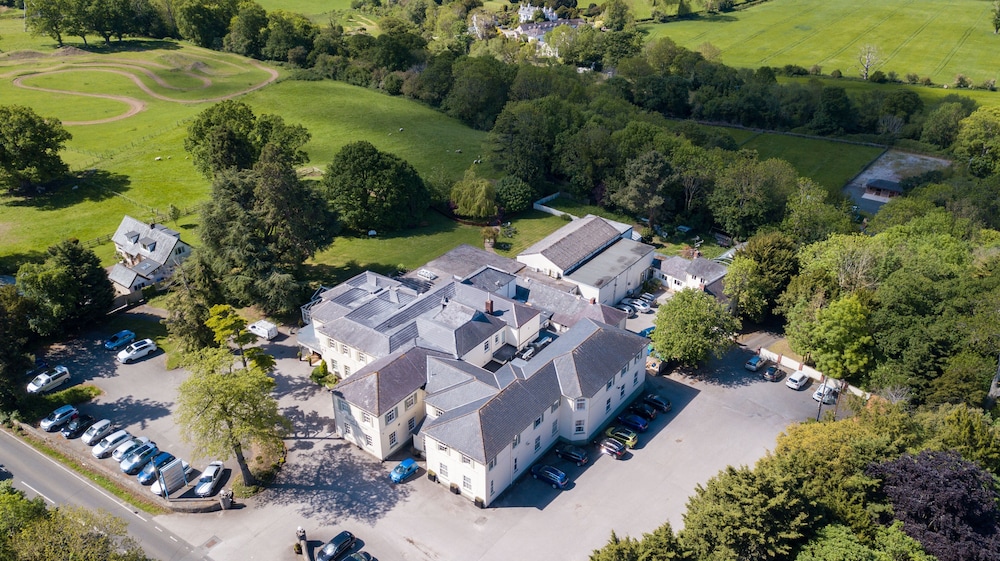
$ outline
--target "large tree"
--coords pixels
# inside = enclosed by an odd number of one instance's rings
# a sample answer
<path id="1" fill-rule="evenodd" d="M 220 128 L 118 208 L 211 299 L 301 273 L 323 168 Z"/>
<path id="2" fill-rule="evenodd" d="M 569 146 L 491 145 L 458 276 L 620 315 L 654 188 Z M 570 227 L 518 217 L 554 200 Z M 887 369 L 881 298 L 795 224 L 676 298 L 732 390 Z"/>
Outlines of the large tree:
<path id="1" fill-rule="evenodd" d="M 815 357 L 817 368 L 827 376 L 840 379 L 854 378 L 856 382 L 858 377 L 866 372 L 873 361 L 873 343 L 868 320 L 870 311 L 857 295 L 849 295 L 833 302 L 826 308 L 818 311 L 814 337 L 816 342 Z"/>
<path id="2" fill-rule="evenodd" d="M 497 215 L 496 193 L 493 183 L 488 179 L 477 177 L 475 170 L 470 168 L 465 173 L 463 179 L 456 183 L 452 189 L 450 199 L 455 206 L 455 214 L 475 218 L 491 218 Z"/>
<path id="3" fill-rule="evenodd" d="M 190 40 L 199 46 L 209 48 L 220 48 L 223 43 L 223 39 L 228 32 L 230 21 L 238 12 L 238 0 L 182 0 L 176 10 L 176 21 L 178 29 L 183 37 Z"/>
<path id="4" fill-rule="evenodd" d="M 980 108 L 961 121 L 958 133 L 953 148 L 956 155 L 967 167 L 970 173 L 978 177 L 987 177 L 991 175 L 1000 174 L 1000 107 L 989 106 Z"/>
<path id="5" fill-rule="evenodd" d="M 280 116 L 269 114 L 257 116 L 249 106 L 241 101 L 227 100 L 216 104 L 201 112 L 188 129 L 188 136 L 184 142 L 185 149 L 191 154 L 196 168 L 209 178 L 222 171 L 232 168 L 239 170 L 251 169 L 261 157 L 268 145 L 282 153 L 281 160 L 291 166 L 301 165 L 309 159 L 302 148 L 312 136 L 302 125 L 287 125 Z"/>
<path id="6" fill-rule="evenodd" d="M 827 191 L 808 178 L 799 178 L 796 189 L 787 200 L 785 217 L 781 224 L 781 230 L 785 232 L 797 242 L 803 245 L 824 240 L 832 234 L 848 234 L 856 230 L 846 211 L 826 202 Z"/>
<path id="7" fill-rule="evenodd" d="M 462 57 L 454 62 L 452 68 L 453 84 L 443 103 L 444 108 L 448 114 L 461 120 L 475 128 L 483 130 L 491 129 L 497 116 L 502 111 L 507 100 L 507 94 L 516 72 L 516 67 L 507 65 L 492 57 Z"/>
<path id="8" fill-rule="evenodd" d="M 234 358 L 228 349 L 208 348 L 184 356 L 181 363 L 193 373 L 178 388 L 177 422 L 184 428 L 182 435 L 195 447 L 195 453 L 199 456 L 224 459 L 235 456 L 245 484 L 254 486 L 257 482 L 247 463 L 244 447 L 252 445 L 264 448 L 280 447 L 289 423 L 279 412 L 277 401 L 272 395 L 276 381 L 260 368 L 234 368 Z"/>
<path id="9" fill-rule="evenodd" d="M 757 231 L 763 225 L 779 221 L 783 213 L 783 208 L 789 194 L 794 190 L 798 176 L 789 163 L 779 159 L 758 160 L 753 152 L 744 152 L 732 161 L 719 175 L 708 202 L 717 223 L 730 234 L 745 239 Z"/>
<path id="10" fill-rule="evenodd" d="M 35 113 L 31 108 L 17 105 L 0 106 L 0 186 L 12 193 L 26 193 L 30 187 L 39 186 L 62 176 L 68 172 L 68 167 L 59 156 L 59 152 L 72 137 L 57 120 L 44 118 Z"/>
<path id="11" fill-rule="evenodd" d="M 378 230 L 394 230 L 417 223 L 427 208 L 429 196 L 423 181 L 411 165 L 397 156 L 379 150 L 369 142 L 359 141 L 345 145 L 337 154 L 326 170 L 322 182 L 328 197 L 346 227 L 356 231 Z"/>
<path id="12" fill-rule="evenodd" d="M 48 257 L 43 264 L 27 263 L 19 268 L 17 275 L 19 291 L 34 304 L 36 312 L 27 322 L 38 335 L 47 336 L 77 329 L 91 323 L 99 322 L 109 310 L 114 299 L 114 290 L 99 259 L 93 251 L 82 246 L 78 240 L 68 240 L 47 248 Z"/>
<path id="13" fill-rule="evenodd" d="M 25 351 L 30 334 L 29 321 L 33 307 L 30 301 L 19 293 L 14 285 L 0 285 L 0 411 L 8 413 L 15 409 L 24 393 L 24 372 L 30 368 L 30 361 Z"/>
<path id="14" fill-rule="evenodd" d="M 685 364 L 694 365 L 707 359 L 711 354 L 720 355 L 731 345 L 734 334 L 740 327 L 740 321 L 712 296 L 703 291 L 687 289 L 679 292 L 658 310 L 655 322 L 656 328 L 652 335 L 653 348 L 666 358 L 677 360 Z"/>
<path id="15" fill-rule="evenodd" d="M 227 298 L 234 302 L 259 305 L 266 313 L 286 313 L 295 309 L 300 298 L 299 276 L 302 263 L 331 242 L 337 230 L 335 217 L 324 200 L 312 185 L 299 179 L 289 160 L 288 152 L 269 143 L 252 170 L 240 172 L 232 169 L 219 173 L 213 183 L 212 198 L 202 209 L 201 251 L 215 273 Z"/>
<path id="16" fill-rule="evenodd" d="M 608 197 L 611 203 L 635 215 L 648 219 L 650 224 L 654 224 L 667 211 L 676 211 L 676 200 L 671 188 L 672 169 L 666 157 L 659 151 L 651 150 L 629 160 L 625 166 L 623 179 L 613 182 Z"/>

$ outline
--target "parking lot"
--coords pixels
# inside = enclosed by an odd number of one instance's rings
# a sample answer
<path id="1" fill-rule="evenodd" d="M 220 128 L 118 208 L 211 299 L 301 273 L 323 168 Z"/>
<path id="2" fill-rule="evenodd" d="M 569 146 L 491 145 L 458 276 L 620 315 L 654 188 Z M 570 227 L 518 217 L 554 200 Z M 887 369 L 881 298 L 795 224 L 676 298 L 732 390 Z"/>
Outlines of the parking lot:
<path id="1" fill-rule="evenodd" d="M 674 410 L 655 419 L 635 450 L 620 460 L 598 455 L 594 447 L 588 447 L 592 461 L 580 468 L 551 454 L 544 460 L 568 473 L 570 484 L 561 492 L 528 477 L 515 484 L 489 509 L 481 509 L 427 479 L 425 470 L 398 486 L 389 482 L 388 473 L 395 462 L 381 463 L 331 435 L 331 397 L 308 380 L 309 367 L 296 359 L 294 337 L 284 333 L 265 347 L 278 358 L 277 380 L 280 407 L 296 428 L 287 441 L 288 459 L 275 486 L 247 502 L 245 508 L 208 514 L 174 514 L 157 517 L 156 521 L 216 559 L 297 559 L 291 548 L 296 527 L 304 527 L 314 548 L 344 528 L 356 533 L 363 548 L 381 559 L 453 560 L 458 559 L 581 559 L 606 542 L 612 529 L 621 534 L 637 535 L 651 531 L 667 520 L 679 529 L 684 506 L 695 487 L 728 465 L 754 464 L 789 423 L 815 417 L 817 404 L 809 397 L 813 387 L 794 392 L 780 383 L 768 383 L 741 367 L 751 353 L 738 348 L 698 372 L 648 378 L 648 387 L 671 400 Z M 67 364 L 77 382 L 82 378 L 97 384 L 105 393 L 82 410 L 99 418 L 109 417 L 134 433 L 148 436 L 165 449 L 201 468 L 210 458 L 193 458 L 170 414 L 176 399 L 176 389 L 187 374 L 182 370 L 166 371 L 162 352 L 131 365 L 115 365 L 111 353 L 99 348 L 97 333 L 51 353 L 48 362 Z M 121 477 L 133 486 L 134 478 Z"/>

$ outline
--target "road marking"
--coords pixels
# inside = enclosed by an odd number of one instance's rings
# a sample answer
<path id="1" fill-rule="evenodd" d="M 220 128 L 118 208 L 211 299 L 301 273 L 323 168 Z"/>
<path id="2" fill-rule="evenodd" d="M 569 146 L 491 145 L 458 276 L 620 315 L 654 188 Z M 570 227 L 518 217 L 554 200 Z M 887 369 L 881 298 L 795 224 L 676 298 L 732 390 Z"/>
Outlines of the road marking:
<path id="1" fill-rule="evenodd" d="M 147 520 L 141 516 L 130 506 L 114 497 L 81 476 L 74 471 L 35 449 L 31 446 L 7 432 L 8 431 L 2 431 L 20 444 L 64 471 L 107 498 L 143 521 L 147 523 Z"/>
<path id="2" fill-rule="evenodd" d="M 36 489 L 22 480 L 20 483 L 32 491 L 36 494 L 40 496 L 45 500 L 53 504 L 57 503 Z"/>
<path id="3" fill-rule="evenodd" d="M 176 538 L 172 536 L 168 536 L 170 539 L 174 541 L 179 543 L 177 539 Z"/>
<path id="4" fill-rule="evenodd" d="M 154 526 L 155 529 L 160 532 L 164 532 L 163 531 L 160 527 L 156 526 Z"/>

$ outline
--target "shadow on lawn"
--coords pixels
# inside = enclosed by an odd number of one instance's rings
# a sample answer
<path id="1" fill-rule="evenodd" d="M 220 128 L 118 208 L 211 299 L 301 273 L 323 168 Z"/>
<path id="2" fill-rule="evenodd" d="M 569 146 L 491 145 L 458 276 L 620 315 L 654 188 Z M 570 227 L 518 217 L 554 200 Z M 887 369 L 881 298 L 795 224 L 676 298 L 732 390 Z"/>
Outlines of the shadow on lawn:
<path id="1" fill-rule="evenodd" d="M 58 210 L 71 207 L 85 201 L 93 202 L 106 200 L 121 192 L 129 189 L 131 182 L 128 176 L 102 170 L 88 170 L 53 183 L 46 187 L 44 191 L 31 196 L 24 197 L 11 201 L 9 205 L 16 206 L 32 207 L 47 211 Z"/>
<path id="2" fill-rule="evenodd" d="M 130 39 L 122 41 L 112 40 L 108 45 L 102 40 L 94 42 L 84 46 L 78 45 L 76 47 L 95 54 L 109 54 L 127 52 L 137 52 L 155 50 L 177 50 L 182 49 L 180 45 L 173 41 L 150 39 Z"/>

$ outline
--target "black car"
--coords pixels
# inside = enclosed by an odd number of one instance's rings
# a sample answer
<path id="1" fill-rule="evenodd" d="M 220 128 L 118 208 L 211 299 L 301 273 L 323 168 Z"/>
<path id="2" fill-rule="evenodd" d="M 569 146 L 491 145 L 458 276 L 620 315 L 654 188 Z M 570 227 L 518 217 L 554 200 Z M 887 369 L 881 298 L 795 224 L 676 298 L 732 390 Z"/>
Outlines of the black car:
<path id="1" fill-rule="evenodd" d="M 662 412 L 667 412 L 671 411 L 672 407 L 671 403 L 668 399 L 664 398 L 657 394 L 650 393 L 643 396 L 643 402 L 653 407 Z"/>
<path id="2" fill-rule="evenodd" d="M 626 452 L 626 446 L 618 440 L 611 438 L 603 438 L 598 443 L 598 448 L 600 453 L 606 455 L 611 456 L 617 459 L 621 459 Z"/>
<path id="3" fill-rule="evenodd" d="M 635 402 L 629 406 L 628 411 L 650 421 L 654 420 L 657 416 L 657 410 L 653 406 L 643 402 Z"/>
<path id="4" fill-rule="evenodd" d="M 581 466 L 589 462 L 589 457 L 586 451 L 580 447 L 568 444 L 564 444 L 556 447 L 555 452 L 558 457 L 576 463 L 577 466 Z"/>
<path id="5" fill-rule="evenodd" d="M 764 371 L 762 375 L 763 379 L 767 381 L 775 382 L 779 381 L 783 376 L 783 372 L 775 365 L 769 365 Z"/>
<path id="6" fill-rule="evenodd" d="M 97 421 L 93 416 L 84 414 L 86 415 L 81 415 L 71 420 L 62 428 L 61 433 L 65 438 L 70 439 L 76 438 L 80 436 L 92 425 Z"/>
<path id="7" fill-rule="evenodd" d="M 549 484 L 555 489 L 564 489 L 568 482 L 568 478 L 565 473 L 550 465 L 536 464 L 531 467 L 531 473 L 533 478 L 541 480 Z"/>
<path id="8" fill-rule="evenodd" d="M 316 561 L 332 561 L 342 556 L 354 546 L 356 539 L 354 535 L 350 532 L 345 530 L 340 533 L 333 538 L 322 547 L 316 556 Z"/>

